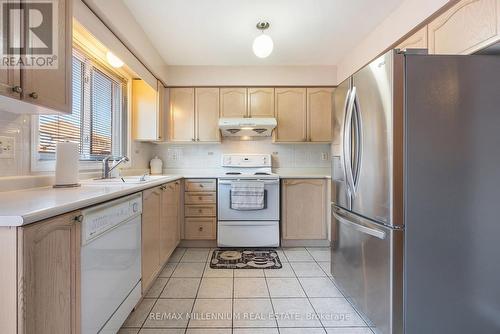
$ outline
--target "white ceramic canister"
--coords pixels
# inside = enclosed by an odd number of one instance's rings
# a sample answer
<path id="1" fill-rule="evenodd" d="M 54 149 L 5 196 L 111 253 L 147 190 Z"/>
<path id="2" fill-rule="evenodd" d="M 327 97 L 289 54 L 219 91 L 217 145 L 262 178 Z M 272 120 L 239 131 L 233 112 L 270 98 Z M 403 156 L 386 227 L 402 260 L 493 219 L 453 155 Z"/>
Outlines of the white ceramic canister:
<path id="1" fill-rule="evenodd" d="M 155 156 L 150 162 L 151 175 L 152 174 L 162 174 L 162 168 L 163 164 L 162 160 L 157 157 L 159 156 Z"/>

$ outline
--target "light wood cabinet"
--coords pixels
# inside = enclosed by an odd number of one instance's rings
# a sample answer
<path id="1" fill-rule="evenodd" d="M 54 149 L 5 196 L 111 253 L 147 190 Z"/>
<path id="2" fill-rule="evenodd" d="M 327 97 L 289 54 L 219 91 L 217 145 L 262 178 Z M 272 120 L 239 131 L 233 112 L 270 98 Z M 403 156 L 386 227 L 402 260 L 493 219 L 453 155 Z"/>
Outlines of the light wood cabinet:
<path id="1" fill-rule="evenodd" d="M 159 186 L 154 188 L 143 191 L 143 202 L 142 225 L 142 229 L 141 233 L 142 237 L 142 250 L 141 254 L 142 274 L 142 291 L 145 292 L 153 282 L 160 269 L 160 231 L 161 209 L 161 190 Z"/>
<path id="2" fill-rule="evenodd" d="M 185 181 L 185 191 L 190 192 L 215 192 L 216 190 L 216 180 L 214 179 L 189 179 Z"/>
<path id="3" fill-rule="evenodd" d="M 215 225 L 216 227 L 216 218 L 203 217 L 201 218 L 185 218 L 185 239 L 190 240 L 212 240 L 216 238 Z"/>
<path id="4" fill-rule="evenodd" d="M 483 48 L 500 40 L 500 0 L 462 0 L 453 6 L 441 15 L 428 24 L 428 33 L 429 53 L 434 54 L 470 54 Z"/>
<path id="5" fill-rule="evenodd" d="M 275 88 L 275 109 L 277 121 L 277 126 L 274 132 L 274 140 L 277 142 L 304 142 L 307 140 L 306 113 L 306 88 Z"/>
<path id="6" fill-rule="evenodd" d="M 153 88 L 146 81 L 139 79 L 134 79 L 132 82 L 132 127 L 133 137 L 135 140 L 154 141 L 160 140 L 162 137 L 162 112 L 164 100 L 164 88 L 161 83 L 158 82 L 158 86 Z"/>
<path id="7" fill-rule="evenodd" d="M 174 181 L 163 185 L 149 189 L 143 191 L 142 235 L 142 251 L 141 255 L 142 269 L 142 289 L 143 293 L 147 291 L 156 278 L 161 268 L 166 262 L 177 246 L 180 240 L 180 226 L 179 222 L 180 210 L 180 181 Z"/>
<path id="8" fill-rule="evenodd" d="M 218 125 L 219 117 L 219 88 L 195 88 L 196 132 L 196 141 L 201 142 L 220 142 L 220 133 Z"/>
<path id="9" fill-rule="evenodd" d="M 332 122 L 333 98 L 333 88 L 307 88 L 307 140 L 313 142 L 325 142 L 330 143 L 332 139 L 332 130 L 333 126 Z"/>
<path id="10" fill-rule="evenodd" d="M 219 113 L 219 88 L 170 88 L 170 94 L 169 141 L 178 142 L 220 142 L 220 132 L 218 127 Z"/>
<path id="11" fill-rule="evenodd" d="M 74 219 L 79 216 L 79 212 L 72 212 L 18 229 L 18 280 L 20 285 L 18 293 L 18 333 L 33 333 L 42 334 L 65 333 L 80 333 L 80 314 L 79 282 L 80 272 L 80 224 Z"/>
<path id="12" fill-rule="evenodd" d="M 19 99 L 21 95 L 20 93 L 16 92 L 16 90 L 21 89 L 20 80 L 19 76 L 21 72 L 17 69 L 0 69 L 0 94 L 10 98 Z"/>
<path id="13" fill-rule="evenodd" d="M 220 98 L 221 102 L 220 107 L 220 111 L 221 117 L 229 117 L 240 118 L 247 117 L 247 88 L 242 88 L 237 87 L 233 88 L 220 88 Z"/>
<path id="14" fill-rule="evenodd" d="M 185 205 L 185 209 L 184 211 L 185 217 L 215 217 L 216 215 L 216 205 L 214 204 L 208 204 L 206 205 Z"/>
<path id="15" fill-rule="evenodd" d="M 425 26 L 419 30 L 405 40 L 397 46 L 395 47 L 402 50 L 407 49 L 427 49 L 428 47 L 428 41 L 427 26 Z"/>
<path id="16" fill-rule="evenodd" d="M 161 264 L 166 262 L 177 246 L 179 242 L 179 220 L 180 188 L 180 181 L 174 181 L 160 187 L 162 191 L 161 198 L 161 209 L 160 232 L 160 262 Z"/>
<path id="17" fill-rule="evenodd" d="M 51 45 L 57 46 L 57 63 L 55 68 L 16 68 L 0 70 L 0 99 L 4 111 L 35 113 L 50 113 L 54 111 L 65 113 L 71 113 L 72 109 L 72 22 L 73 16 L 71 0 L 59 0 L 52 3 L 57 4 L 57 29 L 53 37 L 57 40 Z M 21 45 L 32 46 L 36 44 L 35 35 L 28 26 L 28 20 L 18 17 L 17 21 L 24 25 L 17 30 L 25 32 L 23 36 L 15 36 L 15 32 L 5 32 L 13 35 L 12 45 Z M 27 48 L 27 59 L 37 56 L 34 48 Z M 28 103 L 21 106 L 15 103 L 13 99 L 19 99 Z M 45 61 L 54 61 L 52 57 L 44 57 Z M 21 1 L 11 0 L 10 3 L 21 3 Z M 20 16 L 24 11 L 18 11 Z"/>
<path id="18" fill-rule="evenodd" d="M 71 113 L 72 107 L 71 103 L 72 93 L 72 20 L 73 16 L 71 0 L 59 0 L 52 4 L 58 4 L 58 16 L 57 43 L 53 43 L 58 46 L 58 64 L 56 69 L 21 70 L 23 91 L 23 98 L 25 101 L 67 113 Z M 28 36 L 34 36 L 29 29 L 25 29 L 25 41 L 28 45 L 37 43 Z"/>
<path id="19" fill-rule="evenodd" d="M 175 142 L 190 142 L 195 141 L 195 123 L 194 88 L 170 88 L 170 95 L 169 140 Z"/>
<path id="20" fill-rule="evenodd" d="M 258 88 L 248 88 L 248 106 L 247 108 L 249 117 L 274 117 L 274 88 L 270 87 L 262 87 Z"/>
<path id="21" fill-rule="evenodd" d="M 282 196 L 281 200 L 282 216 L 282 238 L 285 240 L 323 240 L 327 239 L 327 181 L 324 179 L 286 179 L 282 181 Z"/>
<path id="22" fill-rule="evenodd" d="M 184 239 L 189 240 L 214 240 L 216 237 L 216 207 L 217 202 L 216 189 L 217 183 L 216 179 L 186 179 L 184 183 Z"/>

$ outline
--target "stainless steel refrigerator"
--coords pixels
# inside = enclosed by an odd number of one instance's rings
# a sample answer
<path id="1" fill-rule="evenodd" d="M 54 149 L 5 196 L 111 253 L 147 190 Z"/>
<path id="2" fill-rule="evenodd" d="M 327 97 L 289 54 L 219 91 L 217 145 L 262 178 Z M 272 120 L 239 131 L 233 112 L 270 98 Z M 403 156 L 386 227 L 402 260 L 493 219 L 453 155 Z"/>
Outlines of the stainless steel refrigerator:
<path id="1" fill-rule="evenodd" d="M 456 56 L 430 55 L 411 50 L 405 53 L 392 51 L 375 60 L 337 87 L 334 97 L 334 135 L 332 146 L 332 273 L 339 287 L 377 333 L 500 333 L 500 216 L 500 135 L 500 56 Z"/>

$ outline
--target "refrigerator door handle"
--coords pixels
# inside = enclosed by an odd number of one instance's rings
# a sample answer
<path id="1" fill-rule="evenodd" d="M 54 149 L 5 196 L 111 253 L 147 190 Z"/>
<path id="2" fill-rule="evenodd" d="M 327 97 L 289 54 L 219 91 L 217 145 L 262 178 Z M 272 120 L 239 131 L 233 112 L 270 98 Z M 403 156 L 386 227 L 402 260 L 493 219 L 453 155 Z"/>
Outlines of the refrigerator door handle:
<path id="1" fill-rule="evenodd" d="M 357 123 L 356 128 L 357 128 L 356 135 L 356 154 L 355 169 L 356 167 L 355 173 L 353 177 L 353 181 L 354 197 L 356 196 L 358 187 L 359 187 L 360 177 L 359 179 L 360 173 L 362 160 L 363 148 L 363 125 L 362 120 L 361 109 L 358 96 L 355 90 L 354 92 L 353 103 L 356 115 L 355 119 Z"/>
<path id="2" fill-rule="evenodd" d="M 352 87 L 352 88 L 348 94 L 349 96 L 348 100 L 344 124 L 344 132 L 343 134 L 344 138 L 343 145 L 344 165 L 346 177 L 346 181 L 350 195 L 354 196 L 355 189 L 354 188 L 354 180 L 352 168 L 351 152 L 352 140 L 351 136 L 352 126 L 352 117 L 354 109 L 354 97 L 356 93 L 356 87 Z"/>
<path id="3" fill-rule="evenodd" d="M 362 233 L 370 235 L 383 240 L 386 236 L 386 232 L 377 228 L 373 226 L 374 224 L 368 222 L 364 222 L 362 218 L 355 218 L 351 216 L 343 215 L 341 208 L 333 207 L 332 213 L 335 218 L 341 223 L 345 224 L 354 229 Z"/>

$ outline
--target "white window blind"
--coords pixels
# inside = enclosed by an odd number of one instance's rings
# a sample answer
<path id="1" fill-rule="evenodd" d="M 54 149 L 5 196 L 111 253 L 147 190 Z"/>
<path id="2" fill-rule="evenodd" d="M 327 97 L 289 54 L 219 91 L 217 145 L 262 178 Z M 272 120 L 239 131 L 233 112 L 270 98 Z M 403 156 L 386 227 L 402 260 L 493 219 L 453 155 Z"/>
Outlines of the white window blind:
<path id="1" fill-rule="evenodd" d="M 123 155 L 126 150 L 125 143 L 125 97 L 126 87 L 125 83 L 121 78 L 90 60 L 75 50 L 72 67 L 72 115 L 49 115 L 39 116 L 39 139 L 38 151 L 40 160 L 50 160 L 55 158 L 55 146 L 58 141 L 69 141 L 79 143 L 81 160 L 99 160 L 108 155 L 118 156 Z"/>
<path id="2" fill-rule="evenodd" d="M 63 116 L 45 115 L 39 117 L 39 153 L 46 155 L 44 157 L 49 159 L 55 154 L 56 142 L 65 140 L 78 143 L 80 144 L 80 154 L 81 152 L 81 145 L 82 135 L 81 126 L 83 111 L 83 98 L 84 62 L 73 56 L 72 73 L 72 114 Z"/>

